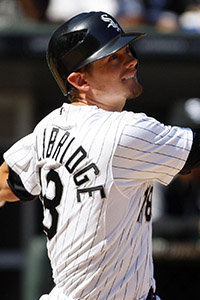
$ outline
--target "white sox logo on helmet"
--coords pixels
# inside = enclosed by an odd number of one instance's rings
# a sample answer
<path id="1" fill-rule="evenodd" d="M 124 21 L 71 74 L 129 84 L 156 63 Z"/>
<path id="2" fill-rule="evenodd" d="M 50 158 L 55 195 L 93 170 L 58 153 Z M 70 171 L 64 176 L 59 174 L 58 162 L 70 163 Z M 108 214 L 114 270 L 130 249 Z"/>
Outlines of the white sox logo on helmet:
<path id="1" fill-rule="evenodd" d="M 113 21 L 110 17 L 107 16 L 109 15 L 104 14 L 100 16 L 102 17 L 101 18 L 104 22 L 108 22 L 109 23 L 107 27 L 108 28 L 111 26 L 117 30 L 119 32 L 121 32 L 121 30 L 118 24 Z"/>

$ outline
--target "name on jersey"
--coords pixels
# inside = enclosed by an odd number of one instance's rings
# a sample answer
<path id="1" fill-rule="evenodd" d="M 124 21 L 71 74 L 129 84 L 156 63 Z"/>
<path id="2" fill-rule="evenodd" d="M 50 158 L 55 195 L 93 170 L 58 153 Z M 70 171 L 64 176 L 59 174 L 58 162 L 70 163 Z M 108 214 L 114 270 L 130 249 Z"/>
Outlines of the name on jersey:
<path id="1" fill-rule="evenodd" d="M 65 167 L 70 174 L 73 174 L 73 180 L 77 187 L 79 187 L 89 181 L 90 181 L 90 177 L 98 176 L 100 172 L 96 164 L 92 162 L 81 168 L 80 165 L 87 157 L 87 153 L 84 148 L 80 146 L 68 157 L 67 153 L 70 147 L 75 140 L 75 137 L 71 137 L 70 132 L 66 131 L 61 135 L 58 133 L 61 131 L 59 128 L 53 127 L 49 138 L 46 137 L 46 129 L 44 130 L 43 139 L 43 148 L 42 159 L 49 158 L 54 160 L 60 164 L 65 166 Z M 102 185 L 83 189 L 78 189 L 77 194 L 77 200 L 80 202 L 81 193 L 89 193 L 90 197 L 93 193 L 91 192 L 100 191 L 101 198 L 105 198 L 105 194 L 104 189 Z"/>

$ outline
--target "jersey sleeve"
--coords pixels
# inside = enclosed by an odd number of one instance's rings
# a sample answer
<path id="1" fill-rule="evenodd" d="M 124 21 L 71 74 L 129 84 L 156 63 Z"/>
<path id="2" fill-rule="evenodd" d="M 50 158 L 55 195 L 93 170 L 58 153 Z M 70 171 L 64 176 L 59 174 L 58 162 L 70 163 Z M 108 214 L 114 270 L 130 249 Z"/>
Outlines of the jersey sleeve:
<path id="1" fill-rule="evenodd" d="M 132 115 L 131 117 L 124 127 L 114 156 L 113 163 L 114 177 L 127 182 L 132 180 L 147 181 L 157 181 L 166 186 L 183 167 L 189 154 L 193 140 L 192 130 L 188 128 L 183 128 L 172 126 L 166 126 L 153 118 L 149 118 L 144 114 L 138 114 L 128 113 Z"/>
<path id="2" fill-rule="evenodd" d="M 8 165 L 20 178 L 25 188 L 30 194 L 35 196 L 40 194 L 39 169 L 38 171 L 37 166 L 36 158 L 35 143 L 35 134 L 31 133 L 20 140 L 13 145 L 9 150 L 4 153 L 4 159 Z"/>

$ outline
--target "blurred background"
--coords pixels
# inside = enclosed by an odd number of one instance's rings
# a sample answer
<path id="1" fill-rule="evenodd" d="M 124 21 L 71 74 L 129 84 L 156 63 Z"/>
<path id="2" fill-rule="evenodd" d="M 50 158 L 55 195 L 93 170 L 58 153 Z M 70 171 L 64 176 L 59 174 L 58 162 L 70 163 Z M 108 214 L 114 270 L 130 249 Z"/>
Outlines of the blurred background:
<path id="1" fill-rule="evenodd" d="M 138 77 L 144 88 L 144 92 L 140 98 L 127 103 L 125 109 L 137 112 L 144 112 L 164 123 L 182 126 L 199 127 L 200 115 L 200 1 L 184 0 L 65 0 L 0 0 L 0 155 L 2 163 L 4 151 L 20 138 L 32 131 L 37 122 L 53 109 L 61 105 L 64 99 L 47 66 L 45 52 L 49 38 L 57 26 L 75 14 L 83 11 L 102 10 L 112 14 L 120 23 L 125 30 L 147 32 L 147 37 L 138 41 L 135 45 L 139 60 Z M 200 300 L 199 286 L 200 278 L 200 206 L 199 175 L 197 171 L 184 177 L 178 176 L 167 188 L 155 183 L 153 198 L 153 251 L 155 266 L 155 277 L 157 281 L 157 290 L 162 300 Z M 0 209 L 0 300 L 38 300 L 40 295 L 50 290 L 53 285 L 51 278 L 51 273 L 45 249 L 45 238 L 42 232 L 42 210 L 39 200 L 31 203 L 20 203 L 8 204 Z"/>

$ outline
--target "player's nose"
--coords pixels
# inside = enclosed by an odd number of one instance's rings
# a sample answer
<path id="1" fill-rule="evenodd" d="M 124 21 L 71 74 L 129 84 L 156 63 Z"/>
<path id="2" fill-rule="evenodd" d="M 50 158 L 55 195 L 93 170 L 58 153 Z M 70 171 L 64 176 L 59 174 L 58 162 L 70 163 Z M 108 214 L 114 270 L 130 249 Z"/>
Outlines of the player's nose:
<path id="1" fill-rule="evenodd" d="M 129 69 L 130 68 L 136 68 L 136 67 L 138 63 L 138 62 L 137 58 L 136 58 L 131 55 L 129 55 L 126 60 L 125 64 L 125 68 Z"/>

